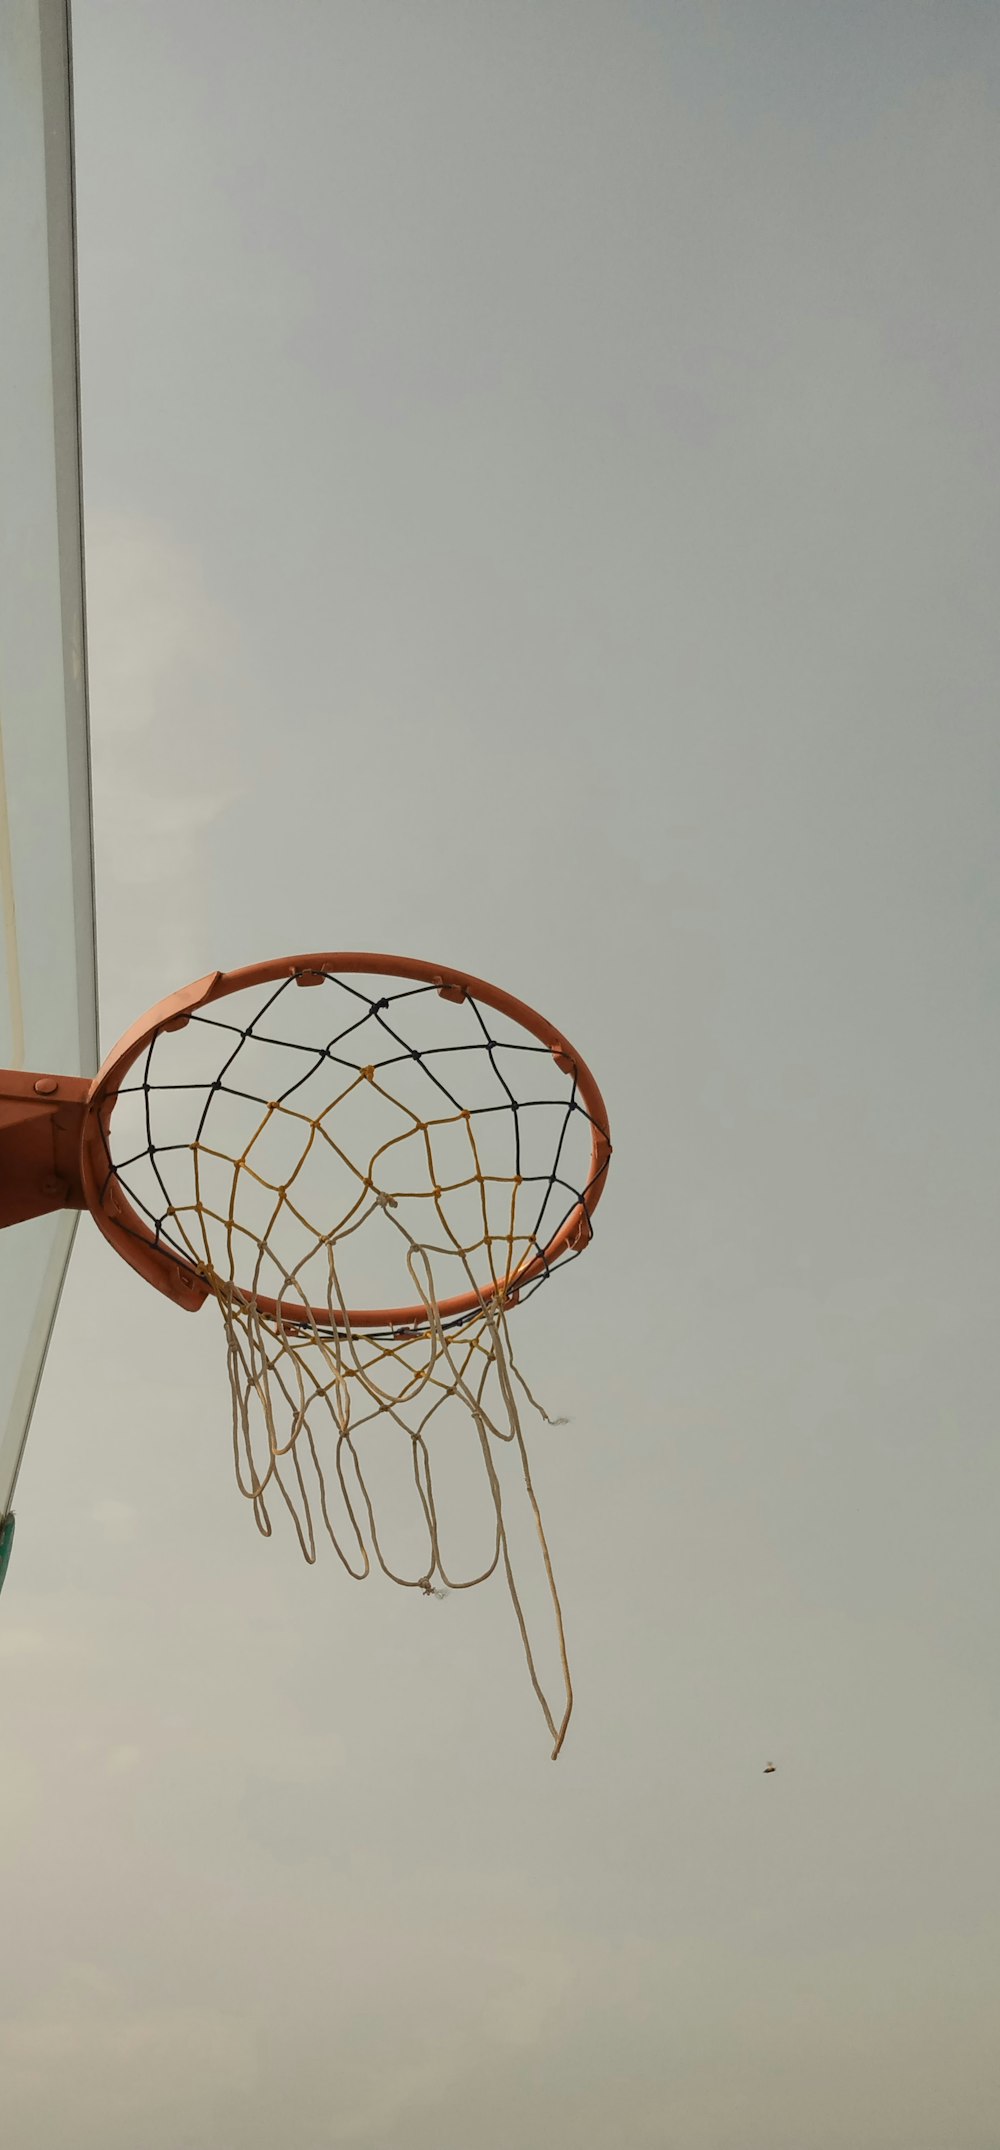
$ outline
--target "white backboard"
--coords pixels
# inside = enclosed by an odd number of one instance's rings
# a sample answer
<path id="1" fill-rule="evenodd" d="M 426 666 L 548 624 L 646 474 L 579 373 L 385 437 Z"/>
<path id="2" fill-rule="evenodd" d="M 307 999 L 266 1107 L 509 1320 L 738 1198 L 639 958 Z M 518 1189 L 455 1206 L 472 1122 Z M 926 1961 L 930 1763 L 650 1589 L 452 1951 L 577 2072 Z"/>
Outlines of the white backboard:
<path id="1" fill-rule="evenodd" d="M 97 1065 L 96 981 L 84 612 L 69 10 L 62 0 L 3 0 L 0 9 L 0 865 L 0 1066 L 88 1075 Z M 76 1212 L 62 1212 L 0 1233 L 0 1518 L 8 1509 L 74 1234 Z"/>

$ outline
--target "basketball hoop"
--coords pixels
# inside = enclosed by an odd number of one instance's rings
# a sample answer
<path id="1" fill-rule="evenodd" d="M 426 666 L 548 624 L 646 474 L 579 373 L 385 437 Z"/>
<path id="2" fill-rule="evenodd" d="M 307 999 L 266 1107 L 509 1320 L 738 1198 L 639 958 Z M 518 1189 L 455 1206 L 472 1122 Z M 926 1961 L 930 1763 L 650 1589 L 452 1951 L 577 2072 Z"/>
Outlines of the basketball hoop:
<path id="1" fill-rule="evenodd" d="M 86 1206 L 116 1251 L 148 1281 L 190 1311 L 214 1302 L 226 1337 L 236 1478 L 266 1536 L 275 1500 L 286 1506 L 309 1562 L 324 1532 L 347 1571 L 360 1578 L 378 1565 L 394 1582 L 425 1592 L 472 1587 L 501 1571 L 513 1602 L 532 1682 L 558 1755 L 573 1706 L 561 1611 L 520 1420 L 526 1402 L 540 1411 L 513 1358 L 510 1313 L 588 1246 L 611 1155 L 607 1113 L 595 1080 L 566 1036 L 524 1004 L 462 971 L 374 954 L 314 954 L 207 976 L 153 1008 L 114 1048 L 92 1085 L 67 1077 L 8 1075 L 0 1091 L 1 1224 L 62 1205 Z M 495 1522 L 492 1556 L 473 1574 L 460 1573 L 444 1546 L 432 1463 L 433 1420 L 457 1407 L 472 1424 Z M 501 1443 L 516 1453 L 539 1543 L 557 1634 L 564 1699 L 553 1708 L 540 1679 L 515 1578 L 497 1464 Z M 385 1555 L 360 1445 L 364 1427 L 398 1428 L 419 1504 L 427 1553 L 416 1573 L 401 1573 Z"/>

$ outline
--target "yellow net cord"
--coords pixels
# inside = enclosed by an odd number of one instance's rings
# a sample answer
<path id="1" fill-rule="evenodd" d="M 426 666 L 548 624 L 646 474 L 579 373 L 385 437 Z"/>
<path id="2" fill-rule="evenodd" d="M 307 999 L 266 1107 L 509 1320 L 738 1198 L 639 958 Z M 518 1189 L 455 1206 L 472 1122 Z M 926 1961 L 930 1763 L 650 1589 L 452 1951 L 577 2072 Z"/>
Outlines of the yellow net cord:
<path id="1" fill-rule="evenodd" d="M 552 1423 L 527 1386 L 511 1350 L 504 1279 L 512 1280 L 540 1250 L 536 1232 L 518 1229 L 520 1179 L 484 1171 L 471 1112 L 423 1120 L 381 1085 L 368 1065 L 315 1118 L 277 1100 L 269 1101 L 257 1129 L 235 1158 L 202 1141 L 191 1145 L 194 1199 L 168 1211 L 194 1265 L 210 1284 L 226 1333 L 236 1477 L 263 1535 L 270 1536 L 273 1500 L 285 1504 L 305 1559 L 315 1562 L 319 1530 L 325 1533 L 348 1574 L 362 1580 L 376 1564 L 393 1583 L 429 1594 L 471 1589 L 501 1571 L 515 1612 L 528 1672 L 558 1756 L 574 1702 L 561 1605 L 526 1447 L 518 1395 L 548 1423 Z M 466 1409 L 474 1431 L 496 1522 L 492 1557 L 476 1573 L 458 1575 L 443 1557 L 429 1437 L 433 1420 L 450 1398 Z M 352 1328 L 338 1269 L 338 1250 L 375 1217 L 400 1237 L 413 1298 L 423 1315 L 411 1332 L 372 1334 Z M 358 1443 L 360 1429 L 375 1419 L 393 1423 L 407 1438 L 409 1465 L 426 1528 L 427 1559 L 417 1574 L 403 1574 L 386 1557 Z M 554 1706 L 542 1683 L 514 1570 L 493 1443 L 514 1449 L 537 1536 L 555 1625 L 563 1695 Z M 410 1117 L 406 1131 L 380 1145 L 361 1170 L 335 1139 L 335 1115 L 360 1083 L 367 1083 Z M 333 1227 L 317 1228 L 303 1207 L 308 1165 L 315 1145 L 329 1145 L 356 1183 L 354 1198 Z M 385 1164 L 416 1131 L 423 1139 L 428 1185 L 419 1196 L 407 1187 L 405 1201 L 426 1200 L 434 1219 L 435 1243 L 415 1237 L 396 1213 L 405 1196 L 386 1191 Z M 434 1278 L 434 1255 L 457 1258 L 470 1290 L 480 1290 L 474 1262 L 485 1257 L 494 1289 L 460 1325 L 445 1328 Z M 257 1167 L 254 1154 L 277 1115 L 297 1124 L 299 1162 L 280 1186 Z M 467 1137 L 470 1170 L 441 1184 L 434 1145 L 446 1133 Z M 471 1189 L 477 1194 L 481 1234 L 466 1245 L 449 1220 L 447 1200 Z M 274 1205 L 263 1234 L 241 1221 L 241 1198 L 249 1184 Z M 230 1169 L 230 1197 L 225 1211 L 213 1207 L 202 1191 L 208 1163 Z M 282 1220 L 294 1219 L 301 1251 L 292 1268 L 279 1264 L 275 1250 Z M 327 1474 L 334 1476 L 346 1529 L 332 1521 Z M 272 1315 L 257 1303 L 266 1255 L 268 1297 L 280 1303 Z M 316 1302 L 317 1257 L 324 1273 L 323 1300 Z M 280 1301 L 302 1310 L 301 1320 L 283 1316 Z M 218 1266 L 218 1246 L 226 1247 L 225 1270 Z M 501 1192 L 504 1220 L 495 1225 Z M 238 1285 L 237 1270 L 252 1282 Z"/>

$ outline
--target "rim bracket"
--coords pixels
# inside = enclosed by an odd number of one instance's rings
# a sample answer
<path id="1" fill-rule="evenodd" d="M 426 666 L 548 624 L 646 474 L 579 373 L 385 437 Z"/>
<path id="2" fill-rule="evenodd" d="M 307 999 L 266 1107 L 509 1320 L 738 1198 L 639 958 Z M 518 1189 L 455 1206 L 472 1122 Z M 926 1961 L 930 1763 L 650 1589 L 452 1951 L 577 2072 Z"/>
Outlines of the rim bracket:
<path id="1" fill-rule="evenodd" d="M 82 1180 L 80 1156 L 83 1126 L 91 1084 L 87 1078 L 0 1069 L 0 1229 L 64 1208 L 80 1209 L 87 1206 Z"/>

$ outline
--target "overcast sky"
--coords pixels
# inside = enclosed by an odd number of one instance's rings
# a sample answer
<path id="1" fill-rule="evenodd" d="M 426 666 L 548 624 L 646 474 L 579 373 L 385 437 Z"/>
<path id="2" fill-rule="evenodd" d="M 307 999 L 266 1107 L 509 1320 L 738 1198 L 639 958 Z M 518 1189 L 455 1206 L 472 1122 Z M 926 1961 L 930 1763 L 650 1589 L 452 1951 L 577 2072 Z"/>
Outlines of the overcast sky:
<path id="1" fill-rule="evenodd" d="M 524 1370 L 561 1425 L 532 1443 L 576 1673 L 577 1713 L 554 1768 L 502 1587 L 438 1604 L 302 1562 L 290 1529 L 264 1544 L 233 1484 L 222 1335 L 143 1288 L 84 1221 L 18 1489 L 18 1537 L 0 1617 L 0 2076 L 5 2150 L 611 2150 L 996 2150 L 1000 2109 L 997 1341 L 998 288 L 1000 14 L 991 0 L 730 0 L 722 6 L 635 0 L 76 0 L 74 12 L 85 460 L 103 1043 L 188 977 L 296 949 L 379 947 L 465 965 L 540 1006 L 580 1044 L 608 1097 L 617 1154 L 592 1249 L 519 1317 Z"/>

